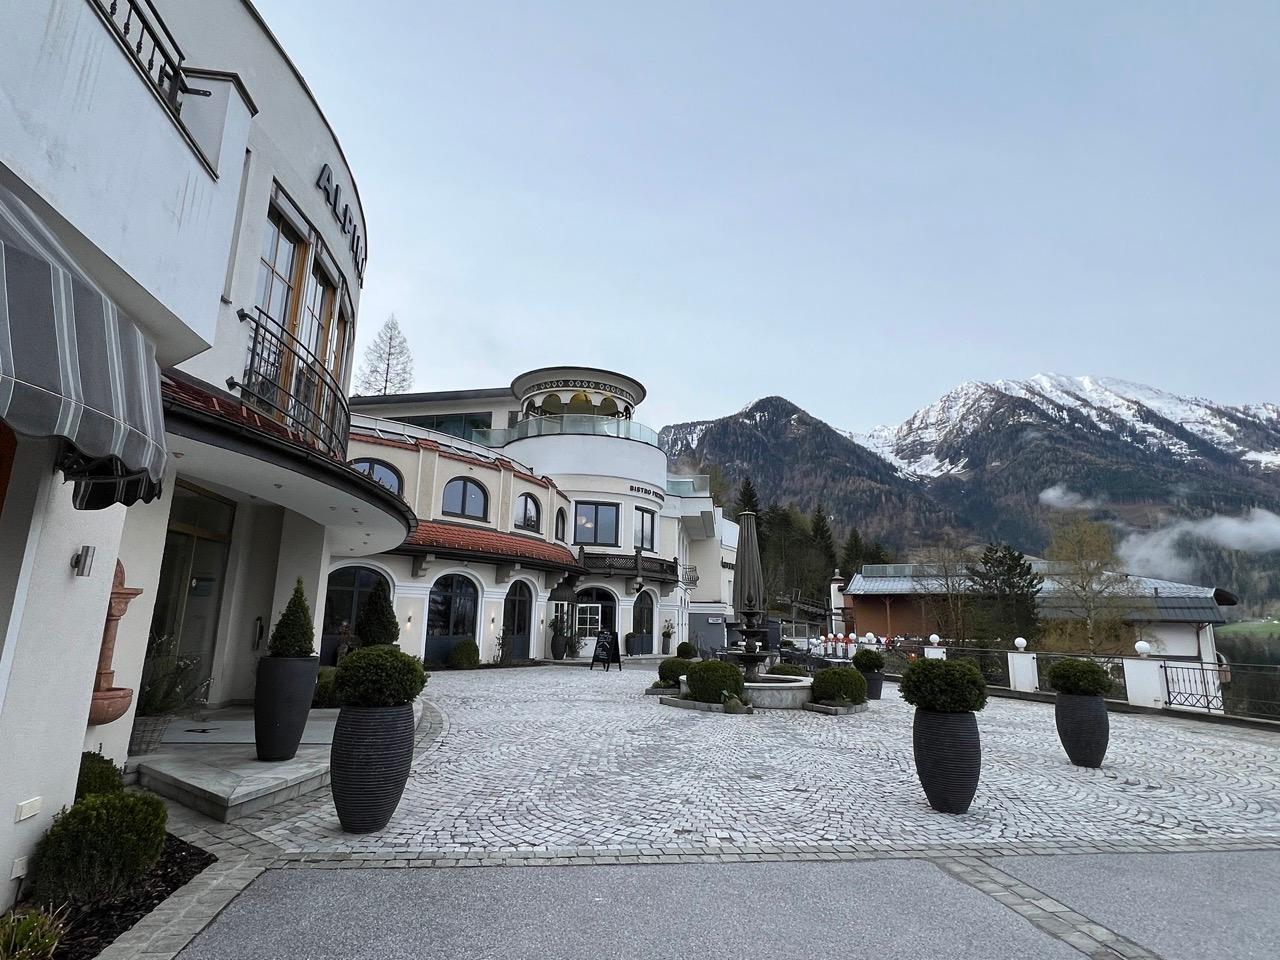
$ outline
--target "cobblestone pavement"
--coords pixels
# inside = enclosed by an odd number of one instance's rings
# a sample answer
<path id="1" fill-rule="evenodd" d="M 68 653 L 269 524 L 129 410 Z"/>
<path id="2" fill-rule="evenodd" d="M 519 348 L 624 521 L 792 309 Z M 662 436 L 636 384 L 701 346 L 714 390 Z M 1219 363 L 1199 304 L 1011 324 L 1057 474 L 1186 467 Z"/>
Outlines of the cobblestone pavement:
<path id="1" fill-rule="evenodd" d="M 421 749 L 399 810 L 386 831 L 365 838 L 342 834 L 327 795 L 266 814 L 243 827 L 287 854 L 394 856 L 412 851 L 441 857 L 662 855 L 850 850 L 1036 852 L 1235 847 L 1280 844 L 1280 737 L 1265 731 L 1145 715 L 1111 714 L 1112 745 L 1101 771 L 1073 767 L 1058 744 L 1050 705 L 994 697 L 979 717 L 984 754 L 981 786 L 969 816 L 938 815 L 926 806 L 911 757 L 911 711 L 891 684 L 869 713 L 837 718 L 801 712 L 769 711 L 746 717 L 705 714 L 662 706 L 643 694 L 650 672 L 549 668 L 435 674 L 427 692 L 442 717 L 442 731 Z"/>

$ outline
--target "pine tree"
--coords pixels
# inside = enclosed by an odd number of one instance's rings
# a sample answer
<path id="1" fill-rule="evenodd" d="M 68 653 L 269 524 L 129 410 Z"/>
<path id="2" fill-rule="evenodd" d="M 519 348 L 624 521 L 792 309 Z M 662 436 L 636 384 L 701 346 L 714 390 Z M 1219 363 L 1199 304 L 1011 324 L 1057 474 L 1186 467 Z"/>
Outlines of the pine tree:
<path id="1" fill-rule="evenodd" d="M 859 532 L 856 528 L 851 528 L 842 550 L 840 558 L 840 569 L 845 577 L 851 578 L 860 571 L 861 567 L 864 562 L 865 548 Z"/>
<path id="2" fill-rule="evenodd" d="M 364 360 L 357 378 L 355 389 L 357 395 L 382 395 L 408 392 L 414 385 L 414 362 L 407 342 L 393 312 L 381 327 L 374 340 L 366 349 Z"/>
<path id="3" fill-rule="evenodd" d="M 824 576 L 829 579 L 835 568 L 837 560 L 834 537 L 822 504 L 818 504 L 810 519 L 810 535 L 817 552 L 819 561 L 825 568 Z"/>
<path id="4" fill-rule="evenodd" d="M 760 515 L 761 509 L 758 494 L 751 479 L 748 475 L 743 480 L 738 493 L 735 511 L 735 516 L 743 512 L 751 512 Z"/>
<path id="5" fill-rule="evenodd" d="M 400 630 L 397 616 L 391 601 L 387 584 L 383 581 L 366 600 L 361 609 L 355 625 L 355 637 L 362 646 L 389 645 L 398 642 Z"/>
<path id="6" fill-rule="evenodd" d="M 268 644 L 268 655 L 274 657 L 309 657 L 314 655 L 314 626 L 311 611 L 307 602 L 302 579 L 298 578 L 292 595 L 274 628 Z"/>
<path id="7" fill-rule="evenodd" d="M 989 637 L 1010 640 L 1019 636 L 1035 639 L 1039 631 L 1037 599 L 1043 584 L 1043 576 L 1035 572 L 1021 552 L 1009 546 L 991 544 L 986 547 L 978 563 L 968 565 L 967 573 L 979 598 L 979 617 Z"/>

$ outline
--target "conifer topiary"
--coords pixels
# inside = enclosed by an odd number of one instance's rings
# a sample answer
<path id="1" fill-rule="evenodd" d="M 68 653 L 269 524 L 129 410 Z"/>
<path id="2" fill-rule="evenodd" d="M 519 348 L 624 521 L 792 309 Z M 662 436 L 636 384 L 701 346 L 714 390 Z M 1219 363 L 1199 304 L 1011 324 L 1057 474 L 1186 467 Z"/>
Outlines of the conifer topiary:
<path id="1" fill-rule="evenodd" d="M 268 644 L 268 655 L 275 657 L 309 657 L 314 655 L 314 628 L 312 614 L 306 599 L 302 580 L 299 576 L 290 600 L 274 628 Z"/>
<path id="2" fill-rule="evenodd" d="M 388 585 L 383 580 L 365 602 L 360 612 L 355 625 L 355 635 L 361 646 L 391 645 L 398 642 L 400 631 L 398 618 L 391 602 Z"/>

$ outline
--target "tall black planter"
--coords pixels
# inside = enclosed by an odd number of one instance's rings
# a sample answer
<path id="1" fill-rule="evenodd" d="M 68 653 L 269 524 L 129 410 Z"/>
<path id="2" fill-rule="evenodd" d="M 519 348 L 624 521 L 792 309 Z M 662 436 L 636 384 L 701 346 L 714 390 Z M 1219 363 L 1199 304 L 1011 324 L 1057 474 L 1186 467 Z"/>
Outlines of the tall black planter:
<path id="1" fill-rule="evenodd" d="M 869 700 L 880 700 L 882 695 L 882 690 L 884 679 L 884 672 L 869 672 L 861 671 L 863 677 L 866 682 L 866 695 Z"/>
<path id="2" fill-rule="evenodd" d="M 931 807 L 943 813 L 962 814 L 968 811 L 978 785 L 981 765 L 981 750 L 976 715 L 971 712 L 939 712 L 917 708 L 913 728 L 914 755 L 918 776 Z"/>
<path id="3" fill-rule="evenodd" d="M 413 756 L 414 724 L 412 703 L 391 707 L 342 707 L 336 725 L 331 751 L 331 790 L 343 829 L 352 833 L 370 833 L 384 828 L 396 810 L 409 776 Z"/>
<path id="4" fill-rule="evenodd" d="M 561 634 L 557 633 L 552 635 L 551 644 L 551 653 L 553 660 L 559 661 L 564 659 L 567 651 L 567 637 Z"/>
<path id="5" fill-rule="evenodd" d="M 1100 696 L 1069 695 L 1059 693 L 1056 698 L 1055 719 L 1060 740 L 1071 762 L 1079 766 L 1096 768 L 1101 766 L 1109 744 L 1109 720 L 1104 698 Z"/>
<path id="6" fill-rule="evenodd" d="M 255 688 L 254 719 L 257 756 L 260 761 L 280 761 L 292 759 L 296 753 L 302 737 L 313 698 L 319 667 L 319 657 L 266 657 L 259 659 Z"/>

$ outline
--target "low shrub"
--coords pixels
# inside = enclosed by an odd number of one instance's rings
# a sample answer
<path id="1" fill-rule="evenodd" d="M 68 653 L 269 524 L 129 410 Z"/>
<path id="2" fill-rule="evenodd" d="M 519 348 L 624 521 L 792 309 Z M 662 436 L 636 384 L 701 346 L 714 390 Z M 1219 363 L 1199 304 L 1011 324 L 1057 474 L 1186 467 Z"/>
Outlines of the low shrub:
<path id="1" fill-rule="evenodd" d="M 391 707 L 411 702 L 421 691 L 427 680 L 421 661 L 394 646 L 378 645 L 359 649 L 346 656 L 336 669 L 335 688 L 338 700 L 342 706 L 359 707 Z"/>
<path id="2" fill-rule="evenodd" d="M 446 658 L 446 663 L 450 669 L 477 669 L 480 664 L 480 655 L 478 646 L 473 639 L 464 639 L 454 646 Z"/>
<path id="3" fill-rule="evenodd" d="M 742 672 L 735 665 L 718 660 L 708 660 L 693 663 L 687 669 L 687 680 L 692 698 L 700 702 L 716 704 L 723 703 L 727 696 L 734 696 L 742 700 L 744 689 L 744 680 Z"/>
<path id="4" fill-rule="evenodd" d="M 123 773 L 111 760 L 97 752 L 83 752 L 81 759 L 75 794 L 76 801 L 88 795 L 120 793 L 124 790 Z"/>
<path id="5" fill-rule="evenodd" d="M 768 669 L 766 674 L 778 676 L 783 676 L 802 677 L 807 676 L 807 672 L 802 668 L 797 665 L 786 663 L 778 663 Z"/>
<path id="6" fill-rule="evenodd" d="M 1112 679 L 1106 669 L 1093 660 L 1070 658 L 1059 660 L 1052 664 L 1047 672 L 1047 680 L 1055 692 L 1070 695 L 1095 696 L 1105 695 L 1112 689 Z"/>
<path id="7" fill-rule="evenodd" d="M 311 707 L 320 709 L 335 708 L 340 706 L 337 697 L 335 685 L 336 675 L 336 667 L 320 667 Z"/>
<path id="8" fill-rule="evenodd" d="M 910 663 L 903 672 L 900 687 L 900 696 L 909 703 L 923 709 L 941 712 L 964 712 L 981 710 L 987 701 L 986 684 L 980 671 L 971 661 L 924 658 Z"/>
<path id="9" fill-rule="evenodd" d="M 878 673 L 883 671 L 885 664 L 885 657 L 880 651 L 866 648 L 857 651 L 852 658 L 852 664 L 854 668 L 863 673 Z"/>
<path id="10" fill-rule="evenodd" d="M 866 702 L 866 680 L 859 671 L 851 667 L 837 667 L 818 670 L 814 676 L 812 687 L 812 697 L 815 702 L 836 705 L 858 705 Z"/>
<path id="11" fill-rule="evenodd" d="M 691 660 L 697 658 L 697 650 L 693 643 L 689 641 L 682 641 L 677 645 L 676 652 L 677 657 L 687 660 Z"/>
<path id="12" fill-rule="evenodd" d="M 156 865 L 163 849 L 167 814 L 161 798 L 148 794 L 125 792 L 89 795 L 58 816 L 35 850 L 31 895 L 36 903 L 51 905 L 68 904 L 80 908 L 108 903 L 132 892 L 140 880 Z"/>
<path id="13" fill-rule="evenodd" d="M 63 910 L 49 912 L 38 908 L 11 912 L 0 916 L 0 960 L 51 960 L 64 931 Z"/>
<path id="14" fill-rule="evenodd" d="M 680 677 L 686 674 L 693 664 L 689 659 L 678 658 L 669 658 L 661 661 L 658 667 L 658 675 L 660 684 L 669 687 L 678 687 Z"/>

